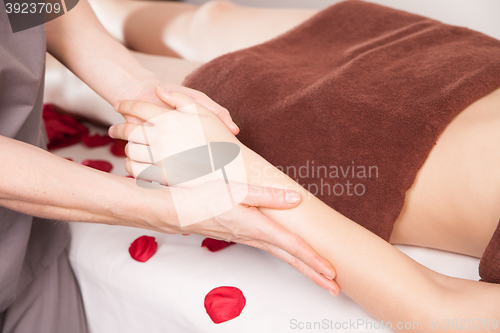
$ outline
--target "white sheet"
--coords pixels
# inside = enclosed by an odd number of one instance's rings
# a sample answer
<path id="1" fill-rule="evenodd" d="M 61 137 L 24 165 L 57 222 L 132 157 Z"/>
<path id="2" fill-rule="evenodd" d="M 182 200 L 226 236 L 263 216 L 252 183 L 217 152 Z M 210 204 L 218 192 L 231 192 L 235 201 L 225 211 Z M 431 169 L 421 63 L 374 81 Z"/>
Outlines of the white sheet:
<path id="1" fill-rule="evenodd" d="M 300 322 L 306 328 L 307 322 L 332 325 L 343 325 L 342 332 L 390 332 L 365 325 L 377 323 L 369 314 L 343 294 L 335 299 L 286 264 L 260 250 L 240 245 L 235 245 L 214 254 L 200 247 L 203 237 L 197 236 L 166 235 L 139 229 L 82 223 L 71 223 L 73 237 L 70 252 L 70 259 L 81 288 L 90 327 L 93 333 L 155 333 L 226 332 L 231 333 L 319 331 L 336 331 L 325 326 L 316 330 L 299 329 Z M 402 251 L 421 263 L 443 274 L 469 279 L 478 280 L 478 259 L 440 251 L 406 246 L 397 246 Z M 204 297 L 210 290 L 220 286 L 233 286 L 242 290 L 247 302 L 240 316 L 230 321 L 217 325 L 211 321 L 204 308 Z M 105 159 L 115 164 L 114 174 L 125 175 L 122 159 L 112 156 L 106 147 L 90 149 L 79 144 L 54 151 L 60 156 L 73 158 L 77 163 L 86 158 Z M 155 236 L 159 246 L 156 254 L 146 263 L 135 262 L 129 255 L 128 248 L 134 240 L 143 235 Z"/>

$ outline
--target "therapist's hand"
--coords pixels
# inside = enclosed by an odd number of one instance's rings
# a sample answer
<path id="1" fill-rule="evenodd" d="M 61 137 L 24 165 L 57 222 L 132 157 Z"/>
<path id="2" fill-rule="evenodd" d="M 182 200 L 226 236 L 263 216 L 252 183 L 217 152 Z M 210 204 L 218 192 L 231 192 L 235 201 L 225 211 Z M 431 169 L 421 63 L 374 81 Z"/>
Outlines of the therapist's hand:
<path id="1" fill-rule="evenodd" d="M 202 92 L 175 84 L 162 82 L 155 79 L 150 79 L 130 84 L 126 87 L 122 87 L 118 100 L 138 100 L 148 102 L 171 110 L 171 107 L 160 99 L 155 92 L 155 89 L 159 89 L 165 93 L 171 92 L 179 92 L 188 96 L 198 103 L 214 113 L 226 126 L 235 136 L 239 133 L 239 129 L 232 119 L 228 110 L 215 102 Z M 142 119 L 129 115 L 124 115 L 127 122 L 139 124 L 144 123 Z M 116 111 L 119 104 L 120 103 L 114 105 Z"/>
<path id="2" fill-rule="evenodd" d="M 248 191 L 246 198 L 234 208 L 211 219 L 184 227 L 179 233 L 198 234 L 209 237 L 242 244 L 258 248 L 266 251 L 277 258 L 287 263 L 322 288 L 328 291 L 332 291 L 337 295 L 341 292 L 337 282 L 328 278 L 336 278 L 336 272 L 330 263 L 321 257 L 300 237 L 292 233 L 265 215 L 256 207 L 276 209 L 288 209 L 296 207 L 300 202 L 300 195 L 294 191 L 254 186 L 243 184 L 232 184 L 231 188 L 233 192 L 240 187 L 242 191 Z M 208 187 L 227 186 L 224 182 L 218 184 L 213 182 L 202 185 Z M 199 188 L 192 188 L 191 191 L 199 191 Z M 201 190 L 206 193 L 210 193 L 210 190 Z"/>
<path id="3" fill-rule="evenodd" d="M 244 193 L 244 199 L 230 210 L 204 221 L 181 227 L 164 226 L 162 231 L 186 234 L 192 233 L 260 248 L 288 263 L 325 290 L 333 290 L 336 295 L 341 290 L 333 279 L 336 275 L 334 268 L 324 259 L 319 256 L 305 241 L 266 216 L 256 208 L 287 209 L 296 207 L 301 199 L 299 193 L 294 191 L 261 187 L 230 182 L 232 194 Z M 142 127 L 135 123 L 121 124 L 111 127 L 109 133 L 112 137 L 131 141 L 126 148 L 127 158 L 126 167 L 128 172 L 136 176 L 148 165 L 153 166 L 147 147 L 155 143 L 165 143 L 167 148 L 184 144 L 194 136 L 189 116 L 184 116 L 177 111 L 169 111 L 147 103 L 131 101 L 122 101 L 117 108 L 122 115 L 139 119 L 140 123 L 155 121 L 156 117 L 168 113 L 172 121 L 172 127 L 162 128 L 151 136 L 147 134 L 149 143 L 143 142 Z M 202 196 L 202 202 L 208 202 L 212 205 L 217 205 L 219 198 L 215 195 L 217 187 L 228 186 L 222 181 L 213 181 L 197 187 L 184 189 L 184 204 L 194 213 L 199 209 L 190 198 Z M 234 135 L 208 111 L 199 117 L 204 129 L 205 138 L 210 142 L 238 142 Z M 167 102 L 177 108 L 183 106 L 173 104 L 166 99 L 167 95 L 157 90 L 158 95 Z M 161 172 L 157 173 L 158 179 L 147 179 L 160 183 L 165 182 Z"/>

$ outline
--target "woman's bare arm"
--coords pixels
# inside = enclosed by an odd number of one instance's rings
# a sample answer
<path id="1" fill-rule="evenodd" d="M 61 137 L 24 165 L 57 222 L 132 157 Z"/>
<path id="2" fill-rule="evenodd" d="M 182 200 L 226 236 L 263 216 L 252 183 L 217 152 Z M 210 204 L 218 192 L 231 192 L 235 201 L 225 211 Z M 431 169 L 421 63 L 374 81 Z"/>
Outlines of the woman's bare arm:
<path id="1" fill-rule="evenodd" d="M 247 152 L 245 159 L 246 165 L 253 162 L 253 169 L 268 170 L 265 174 L 249 173 L 250 184 L 290 188 L 301 191 L 304 200 L 300 206 L 290 211 L 262 209 L 265 214 L 304 239 L 321 255 L 336 267 L 338 284 L 345 293 L 378 319 L 391 322 L 394 328 L 397 322 L 422 322 L 424 330 L 430 322 L 439 321 L 441 330 L 429 330 L 433 332 L 449 332 L 454 330 L 445 329 L 445 320 L 474 320 L 479 319 L 500 320 L 500 285 L 464 280 L 441 275 L 419 264 L 380 238 L 332 209 L 284 175 L 279 177 L 280 172 L 253 152 Z M 477 321 L 470 331 L 480 332 Z"/>
<path id="2" fill-rule="evenodd" d="M 44 96 L 44 102 L 54 104 L 66 111 L 94 120 L 107 125 L 117 124 L 124 121 L 123 117 L 115 112 L 112 105 L 100 96 L 78 77 L 51 55 L 47 54 Z M 184 80 L 186 76 L 196 69 L 201 63 L 191 62 L 182 59 L 151 55 L 131 51 L 130 53 L 143 67 L 152 72 L 163 82 L 167 82 L 180 85 Z"/>
<path id="3" fill-rule="evenodd" d="M 162 193 L 153 193 L 136 186 L 132 180 L 122 177 L 98 171 L 64 159 L 32 145 L 2 136 L 0 136 L 0 154 L 2 161 L 0 165 L 0 206 L 31 215 L 53 219 L 72 221 L 81 221 L 123 225 L 143 228 L 147 228 L 152 223 L 160 223 L 159 215 L 167 217 L 172 210 L 168 198 Z M 159 210 L 152 209 L 157 205 Z"/>
<path id="4" fill-rule="evenodd" d="M 292 189 L 300 192 L 303 198 L 300 206 L 288 211 L 268 209 L 260 209 L 265 214 L 305 240 L 323 257 L 327 259 L 337 270 L 337 282 L 345 293 L 379 320 L 391 322 L 393 329 L 400 322 L 423 323 L 419 331 L 442 332 L 453 332 L 452 321 L 465 322 L 460 332 L 469 331 L 473 332 L 490 331 L 482 325 L 480 319 L 492 321 L 496 319 L 498 324 L 500 309 L 500 286 L 481 282 L 464 280 L 441 275 L 419 264 L 382 239 L 335 211 L 306 191 L 300 186 L 257 154 L 243 145 L 214 117 L 198 105 L 198 109 L 207 141 L 221 141 L 232 142 L 240 145 L 244 160 L 249 184 L 254 185 Z M 119 112 L 142 118 L 155 107 L 143 102 L 120 103 Z M 170 93 L 161 98 L 175 108 L 195 104 L 192 100 L 178 93 Z M 131 130 L 135 129 L 138 125 L 124 124 L 113 127 L 110 131 L 114 136 L 126 139 Z M 131 172 L 131 165 L 143 157 L 139 146 L 128 150 L 131 161 L 126 168 Z M 429 323 L 438 321 L 438 329 L 430 328 Z M 135 157 L 130 155 L 131 150 L 135 152 Z"/>

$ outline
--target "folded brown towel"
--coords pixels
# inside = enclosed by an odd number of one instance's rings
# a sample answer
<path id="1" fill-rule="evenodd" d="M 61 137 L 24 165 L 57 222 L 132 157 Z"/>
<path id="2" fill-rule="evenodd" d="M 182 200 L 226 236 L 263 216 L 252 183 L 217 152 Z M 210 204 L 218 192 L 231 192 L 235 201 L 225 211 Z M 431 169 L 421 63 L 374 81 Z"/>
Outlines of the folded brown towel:
<path id="1" fill-rule="evenodd" d="M 479 267 L 479 274 L 482 281 L 494 283 L 500 283 L 500 220 L 497 228 L 486 249 L 481 259 Z"/>
<path id="2" fill-rule="evenodd" d="M 203 66 L 186 79 L 185 85 L 202 91 L 229 110 L 241 129 L 240 140 L 290 176 L 334 209 L 388 241 L 395 222 L 403 207 L 406 191 L 410 188 L 438 137 L 453 118 L 473 102 L 500 87 L 500 41 L 469 29 L 447 25 L 424 17 L 361 1 L 346 1 L 327 8 L 298 27 L 267 43 L 222 56 Z"/>

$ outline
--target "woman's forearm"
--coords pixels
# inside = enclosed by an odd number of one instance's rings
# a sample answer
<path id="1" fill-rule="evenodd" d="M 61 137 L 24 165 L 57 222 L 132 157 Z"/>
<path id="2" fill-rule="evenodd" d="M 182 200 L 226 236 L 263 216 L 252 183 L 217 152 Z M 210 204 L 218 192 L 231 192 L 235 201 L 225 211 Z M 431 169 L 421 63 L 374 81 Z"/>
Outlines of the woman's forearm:
<path id="1" fill-rule="evenodd" d="M 301 191 L 303 201 L 300 206 L 288 211 L 261 209 L 266 215 L 306 240 L 317 252 L 334 266 L 337 272 L 337 282 L 345 293 L 379 320 L 389 321 L 394 324 L 398 322 L 422 322 L 423 330 L 428 329 L 428 320 L 443 322 L 447 319 L 475 319 L 480 318 L 492 320 L 500 314 L 500 286 L 484 283 L 446 277 L 432 271 L 414 261 L 380 238 L 332 209 L 304 189 L 256 154 L 243 147 L 248 182 L 253 185 L 280 187 Z M 471 331 L 479 332 L 477 324 Z M 438 327 L 444 329 L 444 324 Z"/>
<path id="2" fill-rule="evenodd" d="M 153 73 L 145 69 L 130 53 L 124 46 L 119 43 L 108 33 L 97 19 L 90 6 L 86 0 L 80 0 L 76 7 L 64 15 L 46 24 L 47 50 L 62 63 L 86 83 L 102 97 L 113 105 L 117 103 L 127 88 L 139 82 L 152 81 L 160 82 Z"/>
<path id="3" fill-rule="evenodd" d="M 95 170 L 61 158 L 37 147 L 15 140 L 0 136 L 0 155 L 2 162 L 0 166 L 0 205 L 27 214 L 42 217 L 70 221 L 83 221 L 124 225 L 145 228 L 149 228 L 151 223 L 159 225 L 158 216 L 164 215 L 164 221 L 168 220 L 168 213 L 172 211 L 168 205 L 167 191 L 148 191 L 137 186 L 133 180 Z M 176 220 L 174 213 L 170 220 Z"/>

